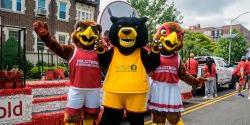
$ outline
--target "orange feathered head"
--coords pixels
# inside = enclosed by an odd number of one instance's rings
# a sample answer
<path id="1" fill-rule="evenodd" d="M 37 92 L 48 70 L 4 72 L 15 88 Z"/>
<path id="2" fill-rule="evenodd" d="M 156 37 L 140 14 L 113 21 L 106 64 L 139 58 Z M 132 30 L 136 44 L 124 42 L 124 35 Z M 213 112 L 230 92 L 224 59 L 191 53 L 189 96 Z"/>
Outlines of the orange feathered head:
<path id="1" fill-rule="evenodd" d="M 81 21 L 79 22 L 75 25 L 75 29 L 71 36 L 72 36 L 72 40 L 76 45 L 81 47 L 81 46 L 85 47 L 94 46 L 95 41 L 97 41 L 101 39 L 100 37 L 101 35 L 100 36 L 101 30 L 101 26 L 95 22 L 93 21 Z"/>
<path id="2" fill-rule="evenodd" d="M 164 51 L 168 53 L 172 53 L 181 49 L 183 45 L 184 30 L 182 29 L 178 23 L 174 22 L 165 22 L 158 28 L 156 34 L 154 36 L 154 40 L 159 40 L 161 42 L 162 46 L 162 50 L 164 53 Z"/>

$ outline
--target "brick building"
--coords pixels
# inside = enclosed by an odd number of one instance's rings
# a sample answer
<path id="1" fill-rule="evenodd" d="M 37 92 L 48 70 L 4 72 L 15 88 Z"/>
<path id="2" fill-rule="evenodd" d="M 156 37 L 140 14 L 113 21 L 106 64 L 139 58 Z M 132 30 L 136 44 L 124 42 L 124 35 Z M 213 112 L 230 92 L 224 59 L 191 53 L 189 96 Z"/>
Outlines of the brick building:
<path id="1" fill-rule="evenodd" d="M 0 24 L 5 25 L 10 25 L 14 26 L 27 27 L 26 38 L 26 51 L 27 55 L 26 56 L 28 60 L 34 63 L 38 61 L 37 55 L 39 47 L 42 49 L 44 48 L 43 53 L 44 51 L 44 60 L 45 62 L 49 60 L 55 63 L 55 59 L 56 57 L 53 53 L 49 52 L 47 48 L 43 46 L 43 41 L 42 43 L 33 30 L 32 25 L 35 21 L 39 20 L 47 22 L 51 34 L 55 36 L 62 44 L 69 44 L 70 40 L 70 35 L 74 28 L 75 23 L 79 20 L 97 20 L 97 16 L 99 12 L 99 0 L 0 0 Z M 18 36 L 18 29 L 14 28 L 4 27 L 3 30 L 3 38 L 5 42 L 8 38 L 12 37 L 17 38 Z M 23 35 L 20 36 L 23 38 Z"/>
<path id="2" fill-rule="evenodd" d="M 214 40 L 218 40 L 220 38 L 225 34 L 229 34 L 230 30 L 230 25 L 227 25 L 219 27 L 207 27 L 201 28 L 200 24 L 198 24 L 194 26 L 189 26 L 189 30 L 195 32 L 200 32 L 208 36 Z M 239 31 L 247 38 L 248 42 L 250 42 L 250 31 L 243 26 L 244 25 L 238 24 L 234 24 L 236 25 L 232 25 L 232 29 L 235 29 Z"/>

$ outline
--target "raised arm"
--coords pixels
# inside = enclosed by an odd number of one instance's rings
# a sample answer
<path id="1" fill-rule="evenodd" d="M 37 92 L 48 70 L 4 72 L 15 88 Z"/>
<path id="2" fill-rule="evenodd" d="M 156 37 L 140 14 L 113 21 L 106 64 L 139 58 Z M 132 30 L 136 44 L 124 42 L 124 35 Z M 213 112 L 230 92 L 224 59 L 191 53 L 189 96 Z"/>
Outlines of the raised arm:
<path id="1" fill-rule="evenodd" d="M 203 78 L 198 78 L 198 79 L 189 74 L 186 69 L 185 65 L 181 60 L 178 73 L 180 79 L 187 83 L 187 84 L 192 85 L 199 85 L 204 83 L 204 81 L 207 81 Z"/>
<path id="2" fill-rule="evenodd" d="M 74 50 L 74 46 L 72 45 L 65 45 L 59 44 L 59 43 L 55 38 L 51 36 L 50 32 L 49 34 L 48 25 L 46 23 L 39 21 L 38 21 L 33 24 L 33 28 L 34 30 L 41 39 L 49 49 L 56 53 L 58 56 L 64 59 L 68 60 L 72 57 Z"/>
<path id="3" fill-rule="evenodd" d="M 159 53 L 155 53 L 151 51 L 152 52 L 149 52 L 143 48 L 141 50 L 141 57 L 143 64 L 145 67 L 148 73 L 155 70 L 160 64 L 160 55 Z"/>

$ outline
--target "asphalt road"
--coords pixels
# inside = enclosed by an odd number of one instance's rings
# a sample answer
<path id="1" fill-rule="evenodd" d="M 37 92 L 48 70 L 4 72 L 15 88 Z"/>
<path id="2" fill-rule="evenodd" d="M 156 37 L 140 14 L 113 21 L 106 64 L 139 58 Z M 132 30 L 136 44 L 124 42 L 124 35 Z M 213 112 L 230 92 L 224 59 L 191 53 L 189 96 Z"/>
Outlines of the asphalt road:
<path id="1" fill-rule="evenodd" d="M 216 98 L 212 100 L 203 100 L 202 97 L 204 96 L 204 92 L 200 90 L 198 91 L 196 96 L 189 100 L 184 102 L 185 111 L 182 113 L 184 122 L 185 122 L 185 125 L 250 125 L 250 100 L 247 99 L 247 97 L 244 98 L 236 96 L 236 91 L 232 89 L 228 89 L 227 85 L 226 87 L 223 87 L 218 90 L 218 98 Z M 145 117 L 145 125 L 152 125 L 150 113 L 147 113 Z M 123 121 L 121 125 L 129 125 L 128 121 Z"/>
<path id="2" fill-rule="evenodd" d="M 227 96 L 223 98 L 218 99 L 217 102 L 210 104 L 207 105 L 189 113 L 183 115 L 183 120 L 185 121 L 185 125 L 250 125 L 250 100 L 247 99 L 247 97 L 243 98 L 242 97 L 238 97 L 236 93 Z M 245 95 L 247 95 L 247 93 L 245 90 Z"/>

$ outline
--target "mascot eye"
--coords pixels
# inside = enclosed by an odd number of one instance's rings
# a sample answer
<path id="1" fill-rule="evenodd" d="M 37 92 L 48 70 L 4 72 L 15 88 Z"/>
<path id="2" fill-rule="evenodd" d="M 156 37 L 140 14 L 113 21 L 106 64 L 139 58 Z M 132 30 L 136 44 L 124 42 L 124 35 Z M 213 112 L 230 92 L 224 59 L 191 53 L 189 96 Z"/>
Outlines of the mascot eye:
<path id="1" fill-rule="evenodd" d="M 162 29 L 161 32 L 162 35 L 165 35 L 166 34 L 166 30 L 164 29 Z"/>

